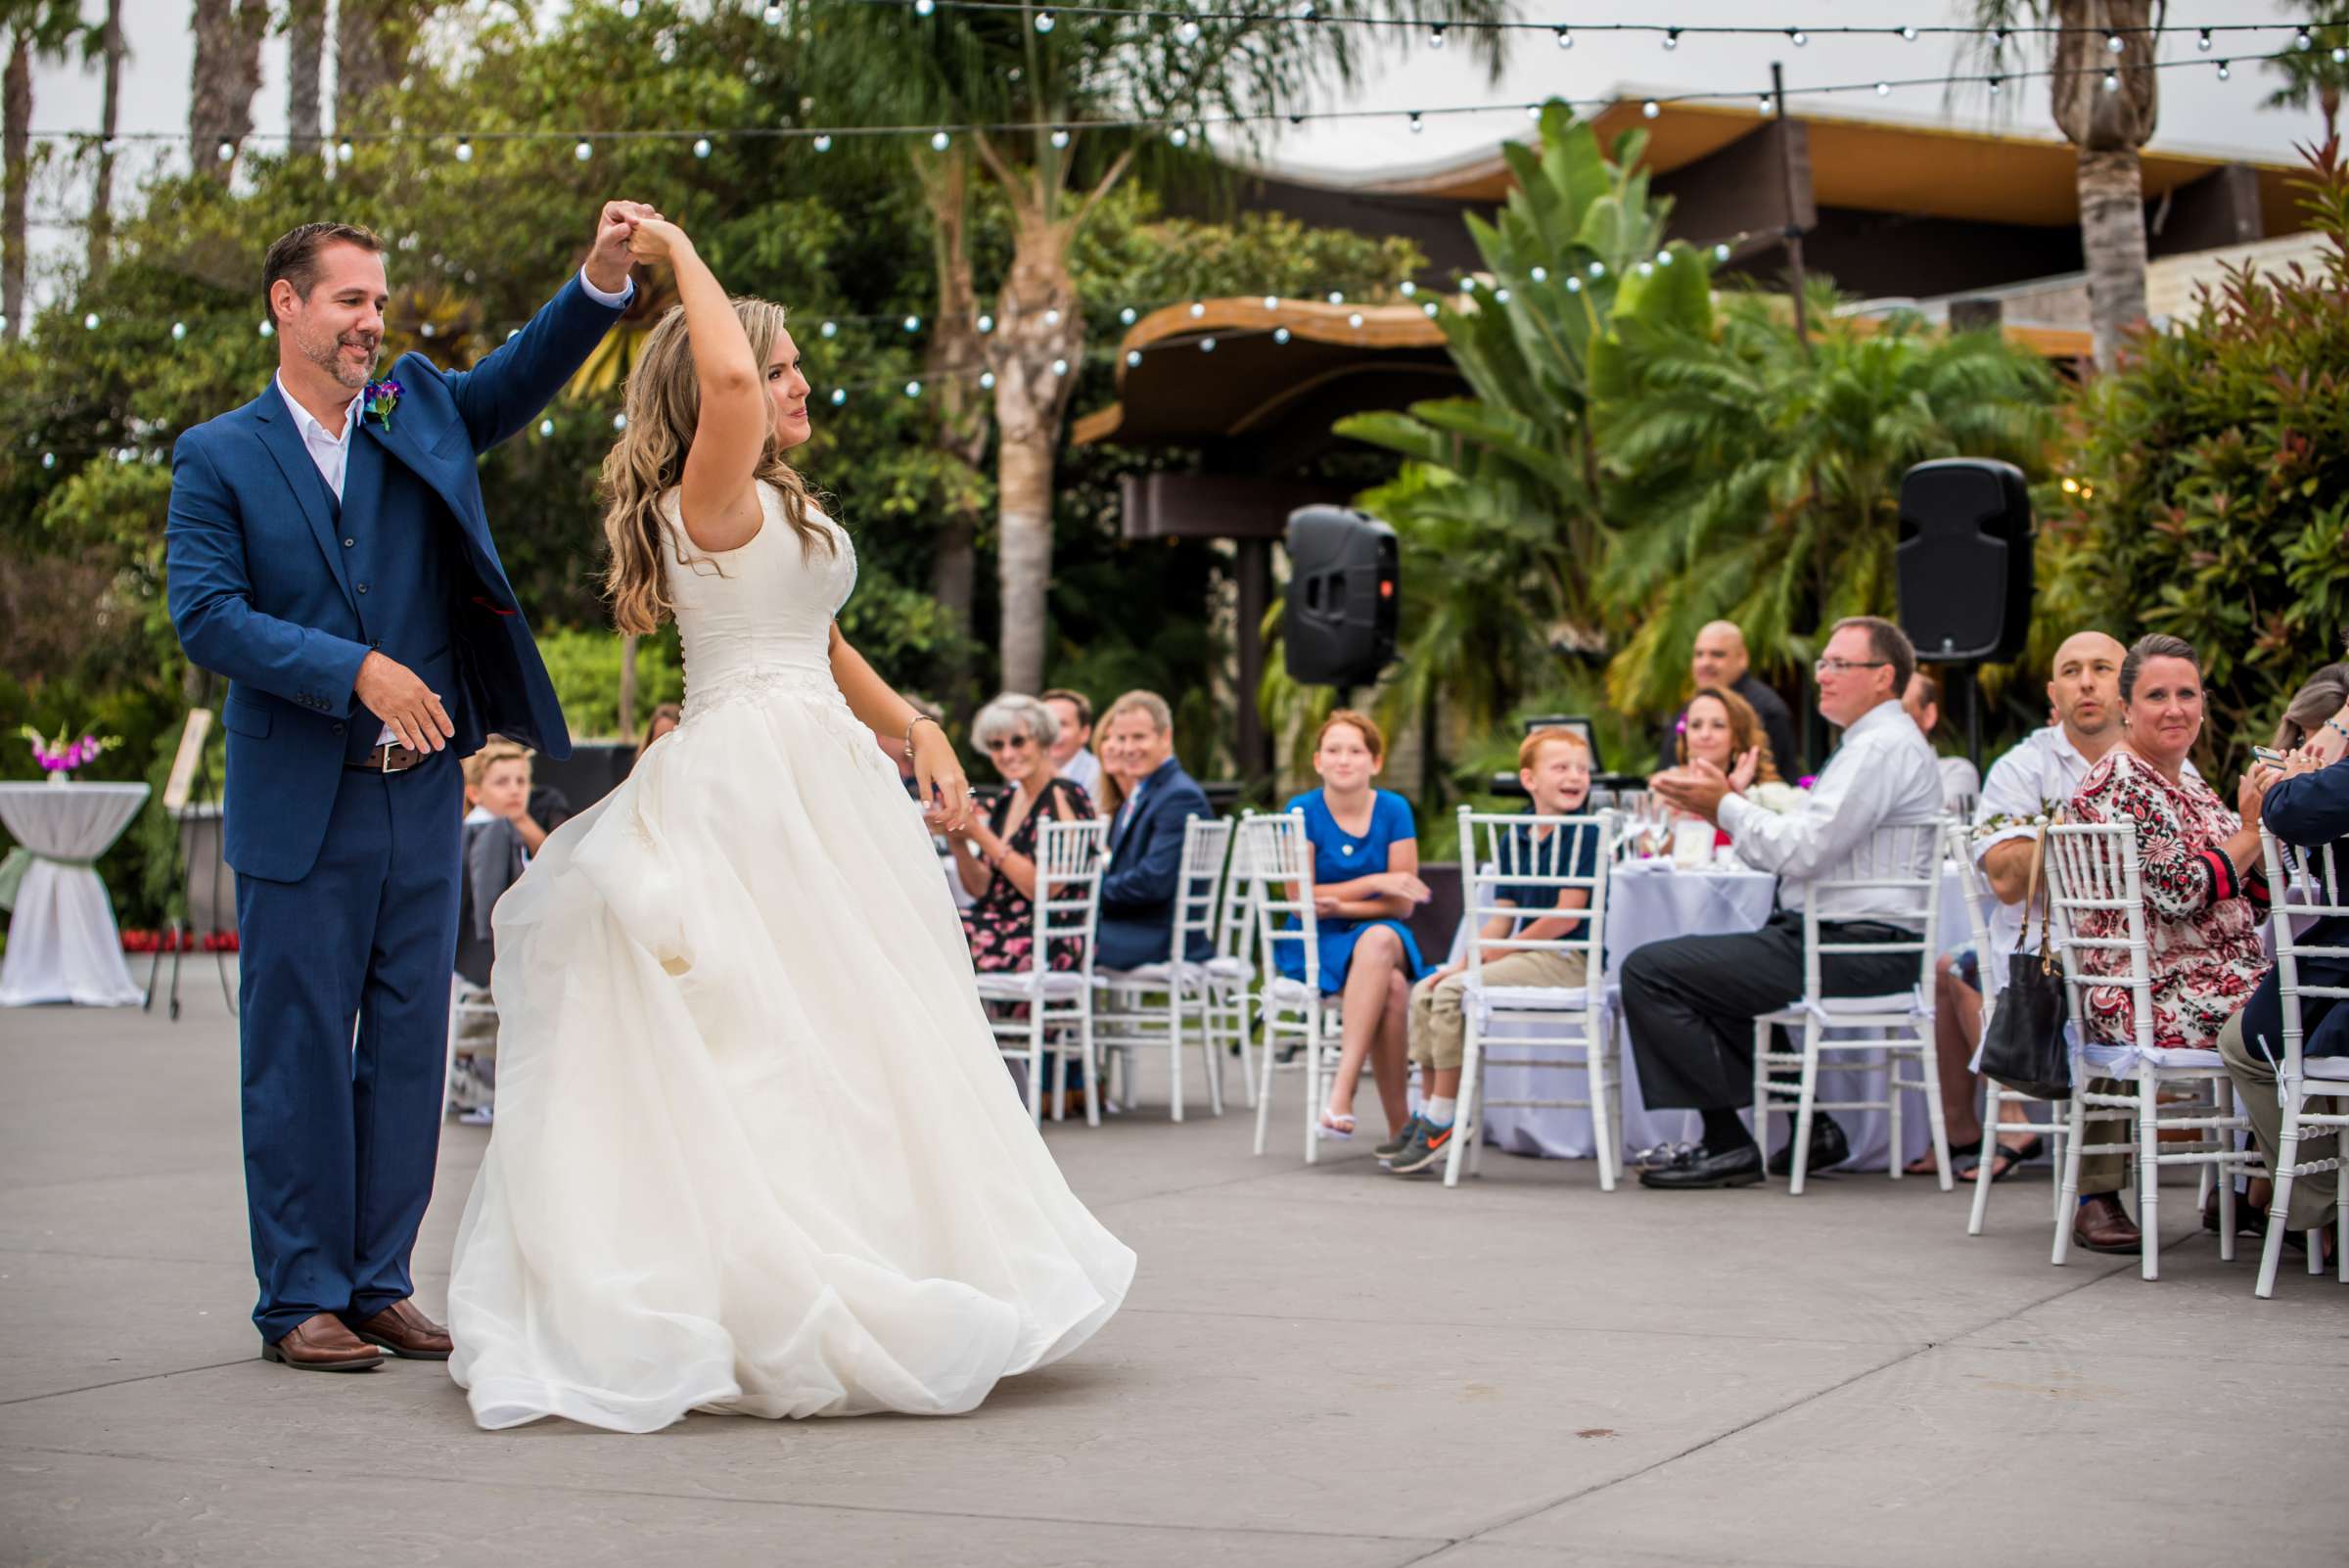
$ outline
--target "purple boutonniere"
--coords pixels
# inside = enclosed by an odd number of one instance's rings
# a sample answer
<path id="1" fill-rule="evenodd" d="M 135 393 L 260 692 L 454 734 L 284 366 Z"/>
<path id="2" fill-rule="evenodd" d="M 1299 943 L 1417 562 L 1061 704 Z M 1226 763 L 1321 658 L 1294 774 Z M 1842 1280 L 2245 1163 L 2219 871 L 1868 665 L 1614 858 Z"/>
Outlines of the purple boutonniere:
<path id="1" fill-rule="evenodd" d="M 374 417 L 388 434 L 391 429 L 392 415 L 403 390 L 396 380 L 387 380 L 369 383 L 363 390 L 363 417 Z"/>

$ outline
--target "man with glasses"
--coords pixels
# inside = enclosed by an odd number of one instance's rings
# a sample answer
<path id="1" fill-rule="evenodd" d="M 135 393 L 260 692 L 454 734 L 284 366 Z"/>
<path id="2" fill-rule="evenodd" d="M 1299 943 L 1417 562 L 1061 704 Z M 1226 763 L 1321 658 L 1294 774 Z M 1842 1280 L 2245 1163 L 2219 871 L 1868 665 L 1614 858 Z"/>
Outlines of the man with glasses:
<path id="1" fill-rule="evenodd" d="M 1838 622 L 1816 668 L 1820 714 L 1845 731 L 1842 743 L 1797 810 L 1781 816 L 1733 792 L 1720 768 L 1702 760 L 1655 776 L 1650 789 L 1674 807 L 1704 817 L 1728 833 L 1739 859 L 1779 876 L 1778 909 L 1760 932 L 1672 939 L 1640 946 L 1624 962 L 1621 987 L 1644 1102 L 1650 1110 L 1691 1109 L 1703 1118 L 1702 1142 L 1668 1168 L 1641 1173 L 1642 1185 L 1670 1189 L 1747 1185 L 1764 1179 L 1765 1158 L 1736 1112 L 1753 1100 L 1754 1017 L 1784 1007 L 1804 994 L 1803 917 L 1811 899 L 1819 897 L 1821 941 L 1843 943 L 1912 940 L 1916 932 L 1888 921 L 1832 917 L 1865 911 L 1868 896 L 1856 890 L 1818 893 L 1813 884 L 1851 877 L 1874 831 L 1887 823 L 1931 821 L 1942 808 L 1942 786 L 1932 751 L 1899 703 L 1914 669 L 1913 648 L 1899 627 L 1877 617 L 1857 617 Z M 1831 956 L 1822 965 L 1821 988 L 1830 995 L 1871 995 L 1903 992 L 1915 984 L 1919 963 L 1912 952 Z M 1815 1116 L 1808 1169 L 1826 1171 L 1849 1157 L 1848 1139 L 1831 1116 Z M 1940 847 L 1932 835 L 1919 834 L 1915 864 L 1899 873 L 1923 877 Z M 1768 1163 L 1773 1175 L 1792 1169 L 1792 1143 Z"/>

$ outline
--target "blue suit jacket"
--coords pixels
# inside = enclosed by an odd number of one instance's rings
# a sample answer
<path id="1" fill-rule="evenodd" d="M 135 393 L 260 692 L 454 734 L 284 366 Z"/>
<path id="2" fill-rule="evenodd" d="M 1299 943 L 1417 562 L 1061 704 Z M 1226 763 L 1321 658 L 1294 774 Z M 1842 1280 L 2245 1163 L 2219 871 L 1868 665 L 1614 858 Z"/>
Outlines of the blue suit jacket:
<path id="1" fill-rule="evenodd" d="M 2262 804 L 2262 818 L 2279 839 L 2311 851 L 2332 844 L 2334 863 L 2349 877 L 2349 757 L 2326 767 L 2274 784 Z M 2349 918 L 2334 917 L 2320 921 L 2301 939 L 2312 945 L 2349 945 Z M 2341 901 L 2344 890 L 2333 889 L 2327 901 Z M 2323 857 L 2312 855 L 2320 866 Z"/>
<path id="2" fill-rule="evenodd" d="M 184 648 L 195 663 L 231 680 L 221 718 L 228 740 L 225 856 L 238 872 L 271 881 L 299 881 L 316 861 L 349 747 L 348 726 L 380 724 L 356 700 L 352 684 L 371 644 L 330 505 L 331 499 L 275 383 L 248 405 L 185 432 L 175 447 L 167 530 L 168 607 Z M 575 277 L 523 330 L 468 372 L 446 373 L 416 353 L 402 356 L 388 374 L 403 388 L 389 429 L 366 417 L 351 440 L 375 440 L 447 509 L 461 542 L 456 603 L 449 607 L 451 690 L 441 692 L 459 731 L 453 744 L 461 758 L 495 731 L 560 759 L 569 755 L 569 730 L 488 531 L 475 459 L 535 418 L 622 313 L 590 299 Z M 408 519 L 424 537 L 441 522 L 436 517 Z"/>
<path id="3" fill-rule="evenodd" d="M 1213 817 L 1214 811 L 1199 784 L 1172 758 L 1146 780 L 1132 815 L 1111 841 L 1109 864 L 1102 881 L 1096 958 L 1101 966 L 1118 970 L 1168 958 L 1180 875 L 1184 823 L 1191 816 Z M 1203 959 L 1209 953 L 1203 948 L 1186 956 Z"/>

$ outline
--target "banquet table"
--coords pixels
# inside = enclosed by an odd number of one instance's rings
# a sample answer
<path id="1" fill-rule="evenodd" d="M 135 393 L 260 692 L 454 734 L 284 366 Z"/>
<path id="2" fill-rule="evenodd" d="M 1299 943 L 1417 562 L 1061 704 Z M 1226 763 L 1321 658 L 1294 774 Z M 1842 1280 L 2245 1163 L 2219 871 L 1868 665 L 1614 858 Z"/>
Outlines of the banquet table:
<path id="1" fill-rule="evenodd" d="M 1726 859 L 1701 868 L 1675 867 L 1668 858 L 1627 860 L 1616 867 L 1608 891 L 1606 960 L 1610 1011 L 1621 1013 L 1614 981 L 1625 958 L 1641 945 L 1678 936 L 1720 935 L 1759 929 L 1771 917 L 1776 878 Z M 1594 1152 L 1589 1110 L 1496 1107 L 1485 1113 L 1485 1138 L 1504 1151 L 1549 1158 L 1586 1158 Z M 1627 1153 L 1672 1141 L 1695 1141 L 1700 1120 L 1690 1111 L 1648 1111 L 1640 1097 L 1636 1060 L 1626 1032 L 1619 1031 L 1623 1116 L 1622 1150 Z M 1500 1099 L 1557 1098 L 1580 1091 L 1578 1082 L 1544 1069 L 1495 1066 L 1485 1071 L 1481 1095 Z M 1833 1112 L 1849 1137 L 1852 1153 L 1842 1169 L 1886 1169 L 1890 1128 L 1884 1112 Z M 1948 953 L 1971 941 L 1961 886 L 1954 867 L 1944 866 L 1936 945 Z M 1819 1099 L 1861 1098 L 1881 1093 L 1882 1072 L 1839 1071 L 1829 1065 L 1820 1074 Z M 1913 1096 L 1904 1112 L 1902 1161 L 1913 1159 L 1931 1146 L 1922 1096 Z M 1512 1039 L 1509 1055 L 1581 1059 L 1582 1049 L 1524 1045 L 1529 1026 L 1501 1026 L 1487 1039 Z M 1773 1143 L 1790 1136 L 1791 1119 L 1773 1119 Z M 1454 958 L 1465 952 L 1465 921 L 1452 946 Z"/>
<path id="2" fill-rule="evenodd" d="M 114 1006 L 137 1004 L 144 996 L 129 975 L 107 891 L 92 864 L 131 823 L 151 793 L 145 783 L 88 783 L 0 782 L 0 821 L 21 847 L 10 858 L 23 877 L 15 892 L 5 963 L 0 966 L 0 1007 L 68 1002 L 81 1005 Z"/>

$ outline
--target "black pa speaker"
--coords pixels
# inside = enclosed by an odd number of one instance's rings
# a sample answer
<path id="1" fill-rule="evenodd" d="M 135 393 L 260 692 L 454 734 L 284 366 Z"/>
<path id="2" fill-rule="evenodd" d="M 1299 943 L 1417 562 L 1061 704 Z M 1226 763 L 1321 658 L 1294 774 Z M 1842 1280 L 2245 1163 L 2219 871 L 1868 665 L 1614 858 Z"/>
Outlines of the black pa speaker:
<path id="1" fill-rule="evenodd" d="M 1916 464 L 1904 476 L 1899 500 L 1899 529 L 1895 554 L 1899 623 L 1911 638 L 1921 662 L 1956 663 L 2009 660 L 2023 652 L 2034 582 L 2032 518 L 2024 477 L 2014 465 L 1991 459 L 1956 458 Z"/>
<path id="2" fill-rule="evenodd" d="M 1287 673 L 1300 683 L 1344 686 L 1369 685 L 1395 655 L 1400 594 L 1398 538 L 1390 527 L 1362 513 L 1320 504 L 1293 511 L 1287 523 L 1286 544 L 1291 570 L 1283 616 L 1283 641 Z"/>

